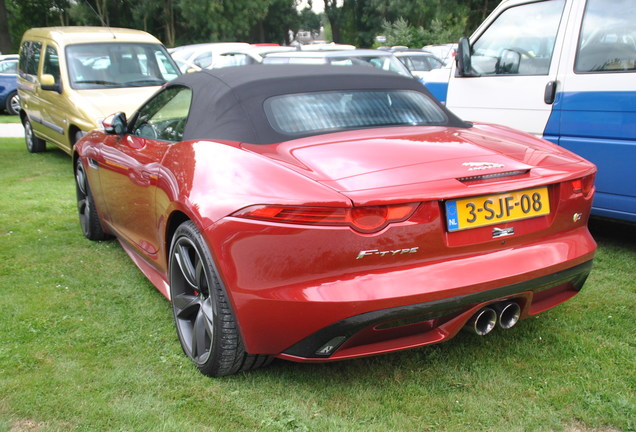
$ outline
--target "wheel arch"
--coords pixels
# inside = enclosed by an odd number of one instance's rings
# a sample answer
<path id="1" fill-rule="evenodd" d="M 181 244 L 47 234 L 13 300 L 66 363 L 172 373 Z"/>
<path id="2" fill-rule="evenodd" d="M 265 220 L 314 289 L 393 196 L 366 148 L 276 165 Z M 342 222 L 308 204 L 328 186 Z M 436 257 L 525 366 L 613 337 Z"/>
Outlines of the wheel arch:
<path id="1" fill-rule="evenodd" d="M 164 244 L 166 253 L 165 256 L 165 267 L 167 270 L 169 266 L 170 256 L 170 250 L 172 242 L 175 232 L 180 225 L 185 222 L 191 219 L 184 213 L 176 209 L 169 217 L 168 221 L 166 225 L 165 246 Z"/>
<path id="2" fill-rule="evenodd" d="M 25 110 L 23 109 L 21 109 L 19 113 L 20 121 L 23 126 L 24 126 L 25 121 L 27 117 L 27 114 Z"/>
<path id="3" fill-rule="evenodd" d="M 81 128 L 76 125 L 72 123 L 68 126 L 67 134 L 70 146 L 71 153 L 74 153 L 74 150 L 77 142 L 75 138 L 76 133 L 81 132 L 83 132 Z"/>

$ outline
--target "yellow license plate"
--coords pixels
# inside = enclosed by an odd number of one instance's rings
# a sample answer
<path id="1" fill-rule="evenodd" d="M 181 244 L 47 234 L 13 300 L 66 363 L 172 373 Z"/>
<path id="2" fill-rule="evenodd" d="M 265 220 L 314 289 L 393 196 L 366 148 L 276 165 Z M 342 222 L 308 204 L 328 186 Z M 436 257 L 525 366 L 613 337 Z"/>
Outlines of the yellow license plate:
<path id="1" fill-rule="evenodd" d="M 448 230 L 450 232 L 506 222 L 520 220 L 550 214 L 549 196 L 547 186 L 530 189 L 506 193 L 482 196 L 446 201 L 445 205 Z"/>

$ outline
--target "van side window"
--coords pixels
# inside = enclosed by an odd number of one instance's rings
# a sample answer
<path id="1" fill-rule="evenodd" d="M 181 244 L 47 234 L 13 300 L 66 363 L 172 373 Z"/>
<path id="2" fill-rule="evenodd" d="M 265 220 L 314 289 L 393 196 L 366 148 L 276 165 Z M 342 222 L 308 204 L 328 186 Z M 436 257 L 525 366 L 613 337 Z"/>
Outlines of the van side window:
<path id="1" fill-rule="evenodd" d="M 51 46 L 47 46 L 45 53 L 44 61 L 43 66 L 43 74 L 50 74 L 55 78 L 55 82 L 58 83 L 60 82 L 60 75 L 59 60 L 57 51 L 55 47 Z"/>
<path id="2" fill-rule="evenodd" d="M 548 75 L 565 0 L 554 0 L 521 5 L 504 10 L 472 46 L 471 58 L 473 70 L 482 75 Z"/>
<path id="3" fill-rule="evenodd" d="M 25 40 L 20 51 L 19 64 L 19 72 L 22 77 L 31 81 L 33 81 L 38 72 L 38 66 L 42 48 L 42 42 L 26 41 Z"/>
<path id="4" fill-rule="evenodd" d="M 636 11 L 632 2 L 628 0 L 609 2 L 602 0 L 588 0 L 586 7 L 579 39 L 574 71 L 578 73 L 631 71 L 636 70 L 636 27 L 634 23 L 636 19 Z"/>

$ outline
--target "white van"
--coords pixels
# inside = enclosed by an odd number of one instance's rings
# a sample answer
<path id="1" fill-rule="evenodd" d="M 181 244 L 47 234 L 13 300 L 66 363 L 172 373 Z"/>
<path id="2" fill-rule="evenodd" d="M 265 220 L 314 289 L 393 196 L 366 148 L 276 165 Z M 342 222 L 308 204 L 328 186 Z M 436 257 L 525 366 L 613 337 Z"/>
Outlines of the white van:
<path id="1" fill-rule="evenodd" d="M 447 106 L 463 119 L 503 124 L 535 134 L 567 148 L 593 162 L 598 166 L 593 214 L 636 222 L 636 10 L 633 0 L 504 0 L 480 26 L 469 39 L 461 39 L 447 90 Z"/>

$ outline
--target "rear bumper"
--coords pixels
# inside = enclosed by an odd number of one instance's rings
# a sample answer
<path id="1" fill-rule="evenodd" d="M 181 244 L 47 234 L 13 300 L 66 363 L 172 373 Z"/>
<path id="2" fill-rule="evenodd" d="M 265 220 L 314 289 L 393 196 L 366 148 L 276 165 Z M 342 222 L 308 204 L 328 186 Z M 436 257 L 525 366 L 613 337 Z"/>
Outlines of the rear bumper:
<path id="1" fill-rule="evenodd" d="M 518 297 L 524 316 L 549 308 L 573 296 L 580 287 L 589 271 L 589 265 L 578 268 L 593 259 L 596 244 L 582 220 L 576 228 L 547 235 L 544 230 L 470 245 L 451 246 L 456 236 L 444 235 L 438 218 L 427 224 L 410 222 L 397 225 L 381 235 L 361 236 L 348 229 L 279 226 L 231 220 L 207 232 L 218 270 L 230 298 L 247 352 L 270 355 L 300 361 L 325 361 L 370 355 L 439 342 L 453 336 L 471 316 L 470 309 L 510 296 Z M 418 246 L 417 253 L 357 258 L 362 250 L 402 250 Z M 333 337 L 344 335 L 337 349 L 325 355 L 315 354 Z M 391 321 L 412 319 L 403 327 Z M 525 222 L 542 223 L 541 217 Z M 529 224 L 517 224 L 520 232 Z M 469 234 L 480 235 L 479 227 Z"/>
<path id="2" fill-rule="evenodd" d="M 550 275 L 485 291 L 428 302 L 370 312 L 347 318 L 322 329 L 290 347 L 277 357 L 303 362 L 340 360 L 383 353 L 441 342 L 454 337 L 478 310 L 490 304 L 502 301 L 515 301 L 521 305 L 521 319 L 540 313 L 561 303 L 576 295 L 582 287 L 592 268 L 592 260 Z"/>

